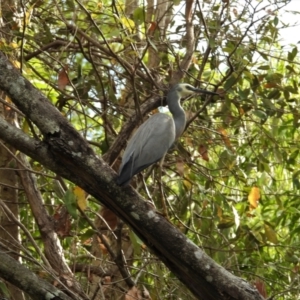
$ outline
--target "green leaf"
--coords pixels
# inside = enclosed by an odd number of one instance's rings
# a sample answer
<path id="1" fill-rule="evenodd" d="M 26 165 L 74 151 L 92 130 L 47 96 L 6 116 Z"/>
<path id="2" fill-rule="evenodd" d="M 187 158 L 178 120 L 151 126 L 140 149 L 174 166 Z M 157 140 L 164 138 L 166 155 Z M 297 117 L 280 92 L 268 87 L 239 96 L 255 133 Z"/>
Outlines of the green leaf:
<path id="1" fill-rule="evenodd" d="M 145 21 L 145 13 L 143 7 L 139 7 L 135 9 L 133 13 L 133 19 L 136 23 L 141 24 Z"/>
<path id="2" fill-rule="evenodd" d="M 264 224 L 265 235 L 268 241 L 274 244 L 277 244 L 278 242 L 277 235 L 275 231 L 271 226 L 271 225 L 266 222 Z"/>
<path id="3" fill-rule="evenodd" d="M 52 187 L 54 192 L 59 199 L 63 199 L 65 194 L 65 192 L 61 184 L 57 179 L 53 179 L 52 182 Z"/>
<path id="4" fill-rule="evenodd" d="M 135 252 L 138 256 L 141 252 L 141 251 L 145 245 L 137 235 L 132 231 L 130 231 L 129 234 L 130 240 L 132 244 L 134 249 L 134 254 Z"/>
<path id="5" fill-rule="evenodd" d="M 8 289 L 6 284 L 2 281 L 0 281 L 0 289 L 1 293 L 0 294 L 8 299 L 10 298 L 10 293 Z"/>
<path id="6" fill-rule="evenodd" d="M 220 229 L 224 229 L 229 228 L 235 225 L 235 219 L 233 217 L 229 216 L 223 216 L 221 220 L 218 224 L 217 227 Z"/>
<path id="7" fill-rule="evenodd" d="M 281 95 L 281 94 L 280 90 L 276 88 L 277 89 L 274 89 L 267 95 L 268 99 L 278 99 Z"/>
<path id="8" fill-rule="evenodd" d="M 236 162 L 236 156 L 228 152 L 230 151 L 226 150 L 220 154 L 218 162 L 218 166 L 221 168 L 231 169 L 235 166 Z"/>
<path id="9" fill-rule="evenodd" d="M 287 99 L 287 102 L 290 98 L 290 92 L 286 89 L 284 89 L 283 94 L 286 101 Z"/>
<path id="10" fill-rule="evenodd" d="M 91 229 L 86 230 L 80 237 L 80 240 L 83 242 L 89 239 L 90 238 L 92 238 L 95 233 L 95 231 Z"/>
<path id="11" fill-rule="evenodd" d="M 66 0 L 66 4 L 67 4 L 69 10 L 74 11 L 75 11 L 75 5 L 74 4 L 75 2 L 70 0 Z"/>
<path id="12" fill-rule="evenodd" d="M 296 159 L 299 154 L 299 149 L 298 149 L 294 151 L 290 154 L 290 155 L 287 161 L 288 164 L 294 164 L 296 163 Z"/>
<path id="13" fill-rule="evenodd" d="M 296 47 L 295 47 L 291 50 L 293 51 L 288 52 L 288 60 L 292 62 L 296 56 L 298 52 L 298 48 Z"/>
<path id="14" fill-rule="evenodd" d="M 265 54 L 261 52 L 259 54 L 261 55 L 264 60 L 269 61 L 269 59 L 268 55 Z"/>
<path id="15" fill-rule="evenodd" d="M 77 202 L 76 197 L 73 192 L 73 190 L 71 187 L 65 194 L 63 198 L 63 200 L 65 204 L 68 211 L 73 218 L 76 219 L 78 218 L 77 207 Z"/>
<path id="16" fill-rule="evenodd" d="M 263 66 L 260 66 L 256 69 L 263 70 L 269 70 L 270 69 L 270 65 L 261 65 Z"/>
<path id="17" fill-rule="evenodd" d="M 290 206 L 291 207 L 288 207 L 285 209 L 285 213 L 297 215 L 300 215 L 300 210 L 294 207 Z"/>
<path id="18" fill-rule="evenodd" d="M 299 170 L 295 172 L 294 173 L 292 176 L 292 180 L 294 188 L 299 189 L 300 189 L 300 183 L 299 178 L 298 178 L 300 174 L 300 170 Z"/>
<path id="19" fill-rule="evenodd" d="M 237 81 L 237 77 L 235 73 L 233 73 L 226 81 L 224 85 L 224 89 L 227 90 L 231 88 L 236 82 Z"/>
<path id="20" fill-rule="evenodd" d="M 266 113 L 264 111 L 260 110 L 253 110 L 253 111 L 252 113 L 259 118 L 265 121 L 268 117 Z"/>
<path id="21" fill-rule="evenodd" d="M 270 109 L 275 110 L 276 108 L 272 102 L 271 103 L 270 99 L 263 97 L 261 98 L 263 99 L 261 99 L 264 105 L 264 107 Z"/>
<path id="22" fill-rule="evenodd" d="M 147 40 L 151 47 L 157 52 L 158 52 L 158 50 L 156 46 L 151 40 L 152 39 L 147 38 Z"/>
<path id="23" fill-rule="evenodd" d="M 209 45 L 211 48 L 215 48 L 216 44 L 215 39 L 213 38 L 209 38 Z"/>
<path id="24" fill-rule="evenodd" d="M 239 90 L 239 92 L 238 92 L 241 99 L 247 99 L 250 93 L 250 89 L 248 88 L 243 90 Z"/>
<path id="25" fill-rule="evenodd" d="M 278 147 L 274 147 L 273 150 L 274 156 L 276 160 L 278 163 L 282 163 L 283 159 L 282 154 L 279 148 Z"/>

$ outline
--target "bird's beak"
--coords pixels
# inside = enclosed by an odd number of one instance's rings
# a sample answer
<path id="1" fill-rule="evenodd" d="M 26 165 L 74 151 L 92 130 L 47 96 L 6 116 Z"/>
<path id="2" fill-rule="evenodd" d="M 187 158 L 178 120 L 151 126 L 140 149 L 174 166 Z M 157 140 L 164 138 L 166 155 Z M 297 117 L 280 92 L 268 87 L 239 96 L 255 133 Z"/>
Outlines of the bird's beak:
<path id="1" fill-rule="evenodd" d="M 192 90 L 196 93 L 201 93 L 211 95 L 219 95 L 218 93 L 206 90 L 195 88 Z"/>

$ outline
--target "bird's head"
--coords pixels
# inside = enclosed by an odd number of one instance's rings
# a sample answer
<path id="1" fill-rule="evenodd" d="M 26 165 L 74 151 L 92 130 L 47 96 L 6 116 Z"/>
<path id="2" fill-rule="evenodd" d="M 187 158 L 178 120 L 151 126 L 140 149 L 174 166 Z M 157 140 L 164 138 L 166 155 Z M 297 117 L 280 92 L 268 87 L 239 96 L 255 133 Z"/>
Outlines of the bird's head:
<path id="1" fill-rule="evenodd" d="M 173 87 L 178 94 L 180 98 L 182 98 L 191 95 L 195 93 L 200 93 L 212 95 L 217 95 L 217 93 L 201 89 L 196 88 L 189 84 L 183 83 L 182 83 Z"/>

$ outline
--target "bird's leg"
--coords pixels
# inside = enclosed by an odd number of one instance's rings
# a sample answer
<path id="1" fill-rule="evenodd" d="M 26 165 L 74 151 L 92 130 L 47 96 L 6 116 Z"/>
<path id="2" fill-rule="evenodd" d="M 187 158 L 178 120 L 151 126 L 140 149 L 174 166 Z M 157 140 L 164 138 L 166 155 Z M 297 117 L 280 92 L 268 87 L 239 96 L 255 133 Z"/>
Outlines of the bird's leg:
<path id="1" fill-rule="evenodd" d="M 165 154 L 161 160 L 160 159 L 159 166 L 159 181 L 158 181 L 160 193 L 161 194 L 162 212 L 164 216 L 168 219 L 169 219 L 167 208 L 166 201 L 164 195 L 162 180 L 162 172 L 163 164 L 165 156 Z"/>
<path id="2" fill-rule="evenodd" d="M 152 203 L 155 207 L 154 202 L 150 193 L 145 182 L 144 177 L 142 179 L 144 187 L 150 202 L 152 202 Z"/>
<path id="3" fill-rule="evenodd" d="M 149 202 L 151 202 L 155 207 L 153 199 L 149 191 L 145 182 L 144 177 L 142 174 L 138 174 L 140 175 L 136 175 L 142 180 L 137 181 L 139 182 L 137 185 L 136 190 L 138 193 L 142 186 L 143 185 L 146 192 L 148 199 L 149 197 Z"/>

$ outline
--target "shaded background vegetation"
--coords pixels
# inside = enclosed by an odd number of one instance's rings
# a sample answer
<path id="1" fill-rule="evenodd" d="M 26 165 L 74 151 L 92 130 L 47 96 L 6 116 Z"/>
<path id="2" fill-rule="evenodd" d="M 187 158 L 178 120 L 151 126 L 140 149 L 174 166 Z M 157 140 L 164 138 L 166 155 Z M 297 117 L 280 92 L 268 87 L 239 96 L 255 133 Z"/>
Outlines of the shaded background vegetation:
<path id="1" fill-rule="evenodd" d="M 169 85 L 183 81 L 202 88 L 218 91 L 221 96 L 210 99 L 195 97 L 183 103 L 189 119 L 187 130 L 177 143 L 176 148 L 166 156 L 161 177 L 158 166 L 150 167 L 143 175 L 147 188 L 139 176 L 132 183 L 140 193 L 154 202 L 157 208 L 167 214 L 171 222 L 202 248 L 217 262 L 233 273 L 254 283 L 264 297 L 272 296 L 276 299 L 297 299 L 299 295 L 299 168 L 299 96 L 299 62 L 297 44 L 285 48 L 280 41 L 280 30 L 288 25 L 283 22 L 281 16 L 288 1 L 189 1 L 134 2 L 126 1 L 33 1 L 14 3 L 2 7 L 3 15 L 0 48 L 31 82 L 48 97 L 57 108 L 89 142 L 95 151 L 117 170 L 122 152 L 134 128 L 158 109 L 146 105 L 152 96 L 161 96 L 161 105 Z M 122 222 L 106 209 L 101 208 L 78 187 L 54 174 L 30 159 L 27 166 L 37 177 L 36 185 L 44 204 L 43 218 L 52 217 L 62 248 L 61 257 L 76 275 L 77 281 L 90 299 L 117 299 L 123 294 L 129 297 L 129 292 L 111 260 L 110 251 L 121 253 L 115 235 L 123 241 L 122 248 L 133 279 L 141 293 L 154 299 L 195 299 L 185 288 Z M 1 165 L 0 186 L 13 192 L 19 205 L 12 224 L 19 227 L 12 242 L 6 243 L 7 238 L 0 236 L 8 250 L 13 244 L 23 257 L 23 263 L 42 277 L 51 279 L 41 254 L 47 246 L 35 221 L 37 217 L 27 202 L 30 195 L 20 175 L 15 177 L 12 183 L 5 183 L 8 173 L 25 167 L 19 165 L 18 152 L 10 149 L 8 157 Z M 39 138 L 40 132 L 31 122 L 20 115 L 14 120 L 27 134 Z M 9 119 L 12 104 L 4 95 L 2 114 Z M 5 206 L 10 197 L 1 195 L 1 206 L 3 213 L 12 209 Z M 11 292 L 2 281 L 0 293 L 7 296 Z M 97 237 L 92 229 L 92 225 L 100 231 Z M 3 232 L 7 232 L 6 224 L 1 224 Z M 138 290 L 132 291 L 132 295 L 138 297 Z"/>

